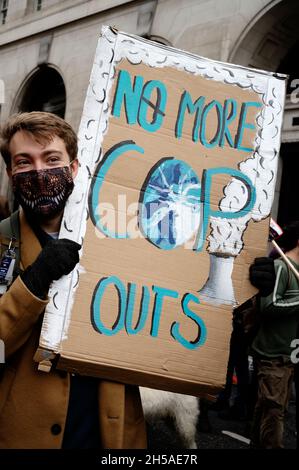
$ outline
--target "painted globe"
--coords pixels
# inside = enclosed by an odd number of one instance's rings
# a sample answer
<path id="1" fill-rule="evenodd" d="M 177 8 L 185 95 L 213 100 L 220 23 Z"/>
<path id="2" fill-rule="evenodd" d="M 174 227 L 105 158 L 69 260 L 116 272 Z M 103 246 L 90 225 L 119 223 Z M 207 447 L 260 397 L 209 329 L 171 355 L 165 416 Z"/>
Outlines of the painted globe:
<path id="1" fill-rule="evenodd" d="M 199 178 L 192 168 L 186 163 L 180 160 L 170 157 L 161 160 L 152 168 L 145 181 L 141 193 L 139 215 L 139 225 L 142 232 L 149 241 L 158 247 L 165 250 L 173 249 L 189 241 L 199 229 L 200 219 L 200 194 L 201 188 Z"/>

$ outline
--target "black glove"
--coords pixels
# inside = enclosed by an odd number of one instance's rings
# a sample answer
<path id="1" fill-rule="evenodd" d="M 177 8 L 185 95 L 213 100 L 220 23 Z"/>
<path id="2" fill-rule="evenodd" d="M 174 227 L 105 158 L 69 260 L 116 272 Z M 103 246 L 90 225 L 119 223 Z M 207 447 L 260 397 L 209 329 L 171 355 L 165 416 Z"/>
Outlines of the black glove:
<path id="1" fill-rule="evenodd" d="M 50 285 L 53 280 L 57 280 L 72 271 L 79 260 L 79 251 L 82 246 L 77 243 L 67 239 L 50 240 L 44 247 L 37 258 L 34 263 L 30 266 L 22 273 L 21 278 L 28 289 L 35 295 L 40 298 L 46 298 Z"/>
<path id="2" fill-rule="evenodd" d="M 250 281 L 255 287 L 259 289 L 261 296 L 266 296 L 270 294 L 274 290 L 275 280 L 276 278 L 274 266 L 274 261 L 272 258 L 264 257 L 260 257 L 255 259 L 254 263 L 250 266 L 249 271 L 249 275 Z"/>

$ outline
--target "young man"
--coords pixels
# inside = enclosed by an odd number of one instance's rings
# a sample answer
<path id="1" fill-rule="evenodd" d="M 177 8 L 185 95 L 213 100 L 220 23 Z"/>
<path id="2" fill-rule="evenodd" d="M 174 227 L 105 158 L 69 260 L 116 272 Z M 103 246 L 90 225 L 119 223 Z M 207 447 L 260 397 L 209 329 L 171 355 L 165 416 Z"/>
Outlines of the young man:
<path id="1" fill-rule="evenodd" d="M 51 282 L 70 272 L 78 262 L 80 245 L 69 240 L 57 239 L 66 202 L 73 189 L 73 181 L 78 171 L 77 150 L 77 138 L 72 128 L 62 119 L 50 113 L 32 112 L 12 116 L 3 126 L 0 133 L 0 150 L 6 164 L 8 174 L 11 179 L 14 193 L 21 206 L 18 216 L 19 232 L 20 268 L 21 272 L 0 299 L 0 337 L 5 343 L 6 362 L 0 382 L 0 448 L 143 448 L 146 444 L 144 420 L 138 388 L 117 383 L 61 372 L 54 369 L 49 373 L 39 372 L 33 358 L 38 345 L 43 313 L 48 301 L 47 294 Z M 10 240 L 0 234 L 2 246 L 5 250 Z"/>
<path id="2" fill-rule="evenodd" d="M 252 348 L 257 360 L 258 388 L 258 395 L 254 415 L 252 434 L 252 446 L 259 448 L 283 448 L 283 441 L 284 417 L 290 394 L 294 371 L 294 366 L 290 358 L 292 352 L 291 343 L 296 338 L 299 324 L 299 282 L 291 270 L 282 259 L 277 259 L 274 263 L 276 274 L 275 284 L 270 295 L 261 298 L 260 308 L 261 320 L 261 326 L 252 344 Z M 294 222 L 286 227 L 282 236 L 279 240 L 280 245 L 295 268 L 299 272 L 299 222 Z M 258 287 L 261 282 L 261 278 L 265 268 L 261 265 L 252 265 L 250 278 L 252 283 Z"/>

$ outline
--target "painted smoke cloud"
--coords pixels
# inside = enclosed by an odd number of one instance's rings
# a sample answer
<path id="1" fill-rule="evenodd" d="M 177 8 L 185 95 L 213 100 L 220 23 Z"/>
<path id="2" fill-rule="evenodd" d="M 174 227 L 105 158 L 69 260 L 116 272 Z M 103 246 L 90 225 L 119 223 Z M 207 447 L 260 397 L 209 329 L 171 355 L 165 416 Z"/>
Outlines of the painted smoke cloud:
<path id="1" fill-rule="evenodd" d="M 208 250 L 210 255 L 210 271 L 208 280 L 205 285 L 200 291 L 202 298 L 213 303 L 228 303 L 235 304 L 235 300 L 231 278 L 233 267 L 234 258 L 239 255 L 243 247 L 243 235 L 250 220 L 258 222 L 267 217 L 270 212 L 274 194 L 276 178 L 277 156 L 277 149 L 279 145 L 279 129 L 276 123 L 278 117 L 282 111 L 282 106 L 276 99 L 276 91 L 274 87 L 270 91 L 272 97 L 266 102 L 264 93 L 259 92 L 264 105 L 256 117 L 257 131 L 254 143 L 255 150 L 252 157 L 239 164 L 239 168 L 242 173 L 248 176 L 255 186 L 256 194 L 256 200 L 252 211 L 241 217 L 231 220 L 222 219 L 215 217 L 211 217 L 211 233 L 208 238 L 209 244 Z M 242 209 L 246 203 L 247 189 L 241 181 L 233 178 L 224 189 L 224 196 L 220 203 L 220 210 L 236 212 Z"/>

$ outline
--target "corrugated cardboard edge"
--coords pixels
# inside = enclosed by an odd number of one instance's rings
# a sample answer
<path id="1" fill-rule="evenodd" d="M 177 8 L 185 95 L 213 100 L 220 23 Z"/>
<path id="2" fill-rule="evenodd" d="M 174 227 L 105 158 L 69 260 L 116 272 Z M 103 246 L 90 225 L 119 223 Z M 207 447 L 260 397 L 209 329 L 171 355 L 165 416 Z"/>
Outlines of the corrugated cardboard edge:
<path id="1" fill-rule="evenodd" d="M 57 368 L 68 371 L 72 373 L 90 376 L 96 376 L 100 378 L 122 383 L 134 385 L 139 382 L 141 372 L 131 368 L 130 370 L 113 366 L 113 372 L 111 369 L 111 365 L 99 364 L 94 365 L 91 363 L 87 364 L 79 358 L 76 359 L 76 364 L 75 366 L 73 358 L 60 356 L 58 363 Z M 186 380 L 182 380 L 164 375 L 147 373 L 142 375 L 142 381 L 143 385 L 152 388 L 177 392 L 179 387 L 180 393 L 193 395 L 194 396 L 204 397 L 210 400 L 213 400 L 213 394 L 217 394 L 222 385 L 223 384 L 216 384 L 204 383 L 196 384 L 193 382 Z"/>

